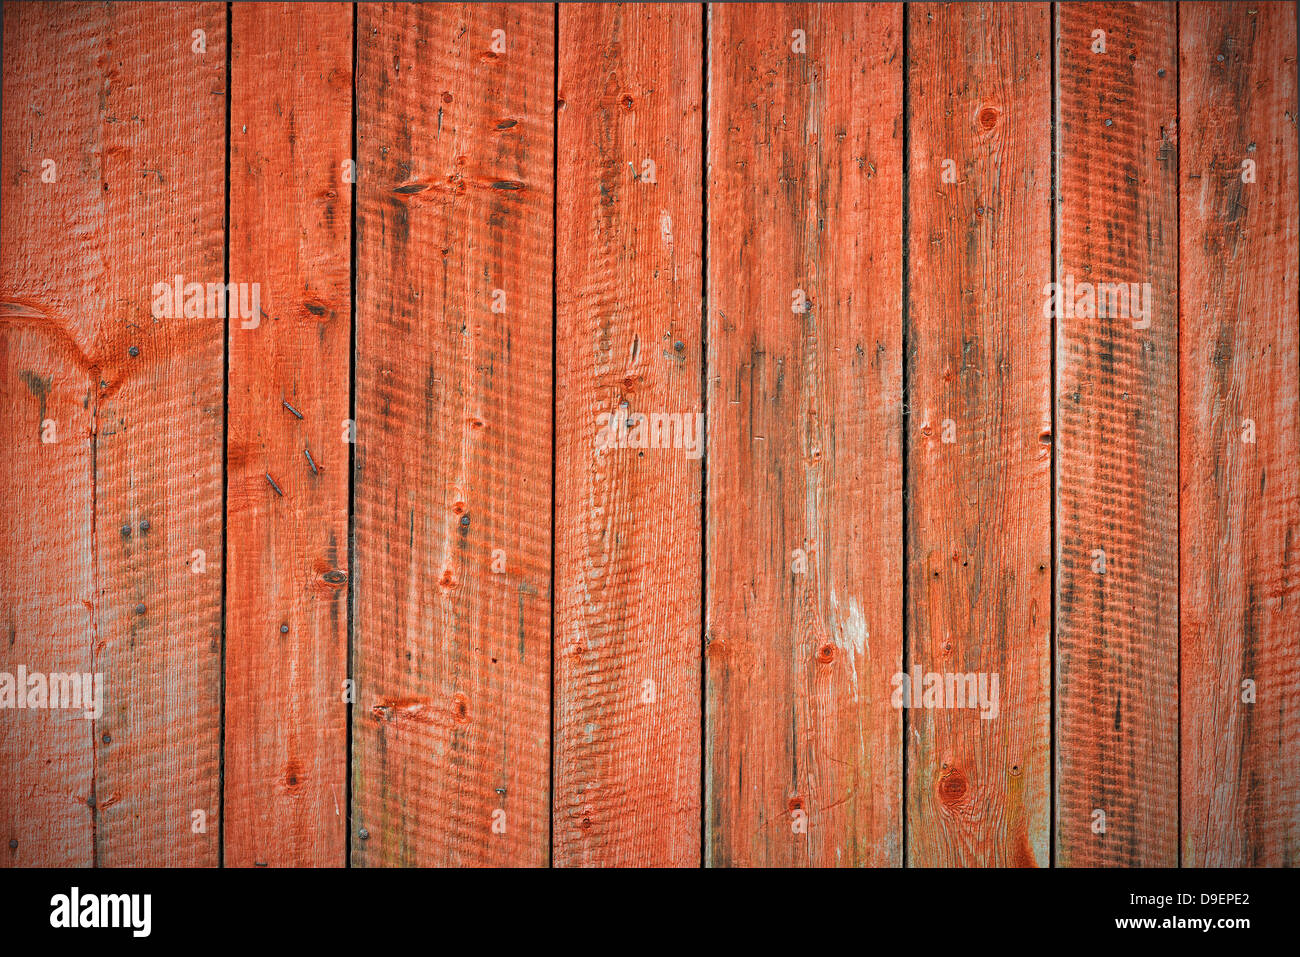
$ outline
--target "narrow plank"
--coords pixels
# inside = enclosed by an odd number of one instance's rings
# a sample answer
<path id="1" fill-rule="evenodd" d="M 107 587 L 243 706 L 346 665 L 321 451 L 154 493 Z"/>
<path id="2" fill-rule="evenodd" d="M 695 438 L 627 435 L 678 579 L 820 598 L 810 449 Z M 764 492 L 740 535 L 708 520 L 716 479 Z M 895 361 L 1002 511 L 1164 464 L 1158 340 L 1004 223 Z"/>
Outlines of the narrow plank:
<path id="1" fill-rule="evenodd" d="M 1066 866 L 1177 866 L 1178 762 L 1177 238 L 1178 234 L 1176 7 L 1162 3 L 1068 3 L 1057 5 L 1057 280 L 1063 292 L 1055 315 L 1057 370 L 1056 843 L 1058 864 Z M 1123 297 L 1090 302 L 1094 285 L 1127 283 Z"/>
<path id="2" fill-rule="evenodd" d="M 707 607 L 706 852 L 710 865 L 896 865 L 901 863 L 901 713 L 891 705 L 891 679 L 902 663 L 902 22 L 900 5 L 722 5 L 712 6 L 709 35 Z"/>
<path id="3" fill-rule="evenodd" d="M 1298 316 L 1296 10 L 1288 4 L 1180 4 L 1181 239 L 1180 250 L 1182 802 L 1182 861 L 1185 866 L 1294 866 L 1300 862 L 1300 480 L 1300 320 Z M 1254 701 L 1247 702 L 1246 681 L 1254 682 Z M 1244 167 L 1253 161 L 1253 183 Z"/>
<path id="4" fill-rule="evenodd" d="M 549 860 L 551 451 L 552 447 L 552 176 L 554 117 L 554 9 L 551 5 L 364 4 L 359 8 L 357 113 L 360 175 L 357 198 L 354 670 L 356 680 L 353 861 L 359 865 L 544 865 Z"/>
<path id="5" fill-rule="evenodd" d="M 97 341 L 106 372 L 97 408 L 96 463 L 97 668 L 105 673 L 106 716 L 96 724 L 96 858 L 102 866 L 212 866 L 218 862 L 219 772 L 221 724 L 224 322 L 204 297 L 202 314 L 155 318 L 161 304 L 155 285 L 175 281 L 219 284 L 223 281 L 226 142 L 226 6 L 217 2 L 188 5 L 126 4 L 112 7 L 102 25 L 96 63 L 103 141 L 95 165 L 102 180 L 103 212 L 94 229 L 107 273 L 94 301 L 101 304 Z"/>
<path id="6" fill-rule="evenodd" d="M 103 189 L 94 165 L 102 149 L 97 92 L 101 82 L 96 62 L 106 24 L 104 8 L 16 2 L 5 6 L 4 19 L 3 131 L 0 185 L 0 500 L 0 651 L 0 682 L 16 681 L 20 667 L 30 673 L 93 673 L 95 579 L 93 559 L 93 446 L 100 357 L 96 343 L 96 312 L 84 307 L 102 294 L 102 246 L 85 240 L 104 215 Z M 93 861 L 93 725 L 80 710 L 6 710 L 0 720 L 0 866 L 89 866 Z M 63 43 L 49 45 L 48 32 L 57 22 Z"/>
<path id="7" fill-rule="evenodd" d="M 227 477 L 226 717 L 224 795 L 224 860 L 227 865 L 342 866 L 346 860 L 347 760 L 347 618 L 349 447 L 342 430 L 350 414 L 351 308 L 351 183 L 344 166 L 352 151 L 352 7 L 347 4 L 235 3 L 232 8 L 230 213 L 231 218 L 230 281 L 260 283 L 258 317 L 229 322 Z"/>
<path id="8" fill-rule="evenodd" d="M 560 8 L 557 216 L 556 531 L 554 857 L 556 865 L 698 866 L 700 859 L 700 640 L 703 417 L 701 403 L 701 192 L 703 19 L 698 5 L 576 4 Z M 632 430 L 622 442 L 608 424 L 669 415 L 667 432 L 646 449 Z"/>
<path id="9" fill-rule="evenodd" d="M 909 4 L 909 76 L 908 531 L 909 669 L 921 675 L 976 675 L 988 707 L 957 707 L 956 686 L 941 709 L 915 700 L 907 715 L 908 860 L 913 866 L 1048 865 L 1051 567 L 1051 326 L 1043 317 L 1043 287 L 1051 281 L 1050 168 L 1051 144 L 1050 7 L 1036 4 Z"/>

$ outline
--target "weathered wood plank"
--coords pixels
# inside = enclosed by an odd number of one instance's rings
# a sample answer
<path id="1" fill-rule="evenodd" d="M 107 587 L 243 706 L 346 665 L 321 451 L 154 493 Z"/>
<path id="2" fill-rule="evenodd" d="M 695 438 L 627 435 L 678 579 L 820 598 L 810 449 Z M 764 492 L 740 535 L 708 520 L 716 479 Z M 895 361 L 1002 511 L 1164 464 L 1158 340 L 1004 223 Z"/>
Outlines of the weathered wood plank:
<path id="1" fill-rule="evenodd" d="M 189 865 L 216 864 L 220 719 L 223 324 L 208 314 L 166 315 L 155 283 L 222 281 L 225 147 L 225 7 L 208 5 L 12 5 L 6 10 L 4 331 L 7 436 L 18 454 L 7 459 L 6 561 L 22 559 L 5 577 L 9 658 L 39 670 L 79 670 L 103 674 L 103 713 L 95 723 L 51 713 L 5 732 L 5 755 L 20 749 L 18 786 L 0 807 L 18 848 L 7 859 L 27 863 Z M 61 441 L 37 446 L 37 416 L 51 418 Z M 190 568 L 196 549 L 208 556 L 205 575 Z M 54 182 L 39 179 L 46 158 L 54 160 Z M 32 570 L 31 550 L 38 550 L 43 570 Z"/>
<path id="2" fill-rule="evenodd" d="M 540 4 L 363 4 L 359 9 L 357 99 L 359 174 L 357 200 L 354 662 L 358 696 L 354 722 L 354 863 L 544 865 L 549 859 L 551 454 L 552 450 L 552 169 L 554 106 L 554 7 Z"/>
<path id="3" fill-rule="evenodd" d="M 703 20 L 699 5 L 576 4 L 560 8 L 557 216 L 556 534 L 554 856 L 557 865 L 698 866 L 700 860 L 701 464 L 704 437 L 701 404 L 701 193 Z M 649 432 L 658 421 L 668 429 L 657 437 Z"/>
<path id="4" fill-rule="evenodd" d="M 1297 116 L 1295 8 L 1286 4 L 1185 4 L 1180 5 L 1180 247 L 1182 810 L 1182 864 L 1189 866 L 1295 866 L 1300 861 L 1300 457 L 1300 319 L 1297 315 Z M 1254 701 L 1247 703 L 1246 681 L 1254 684 Z"/>
<path id="5" fill-rule="evenodd" d="M 101 248 L 77 237 L 103 215 L 103 189 L 94 164 L 102 152 L 96 59 L 106 25 L 104 9 L 17 2 L 4 10 L 3 130 L 0 187 L 0 500 L 0 663 L 12 708 L 27 682 L 15 688 L 20 668 L 33 673 L 93 673 L 95 616 L 93 451 L 96 400 L 101 373 L 96 338 L 97 312 L 84 307 L 102 296 Z M 87 866 L 93 862 L 93 725 L 80 710 L 4 710 L 0 720 L 0 866 Z M 64 43 L 56 48 L 48 43 L 48 31 L 59 22 Z"/>
<path id="6" fill-rule="evenodd" d="M 352 6 L 345 4 L 234 3 L 232 10 L 230 214 L 231 218 L 230 279 L 261 285 L 257 317 L 229 322 L 225 795 L 224 860 L 227 865 L 341 866 L 346 859 L 347 764 L 347 544 L 350 447 L 341 431 L 350 414 L 351 310 L 351 182 L 344 172 L 352 150 Z"/>
<path id="7" fill-rule="evenodd" d="M 109 9 L 94 62 L 103 138 L 93 169 L 102 179 L 103 204 L 92 233 L 102 252 L 104 272 L 93 301 L 101 304 L 97 342 L 103 358 L 95 443 L 96 481 L 97 668 L 106 674 L 106 716 L 96 724 L 96 846 L 99 865 L 212 866 L 218 859 L 222 590 L 221 586 L 224 326 L 215 295 L 167 317 L 158 284 L 223 282 L 226 143 L 226 7 L 219 3 L 186 5 L 126 4 Z M 195 552 L 204 552 L 206 571 L 197 572 Z"/>
<path id="8" fill-rule="evenodd" d="M 1061 295 L 1053 296 L 1057 365 L 1056 847 L 1058 864 L 1069 866 L 1177 866 L 1178 774 L 1177 226 L 1177 48 L 1175 7 L 1162 3 L 1058 4 L 1057 89 L 1057 281 Z M 1106 284 L 1125 284 L 1113 297 Z"/>
<path id="9" fill-rule="evenodd" d="M 1051 326 L 1043 317 L 1043 287 L 1051 281 L 1050 168 L 1051 144 L 1050 7 L 1038 4 L 909 4 L 909 72 L 908 533 L 909 669 L 921 675 L 973 675 L 985 685 L 976 708 L 945 680 L 939 708 L 913 699 L 907 718 L 908 861 L 914 865 L 1048 865 L 1051 566 Z"/>
<path id="10" fill-rule="evenodd" d="M 902 19 L 899 5 L 713 5 L 709 33 L 707 620 L 706 854 L 713 865 L 895 865 L 901 862 L 901 715 L 891 704 L 891 680 L 902 661 L 901 289 L 902 285 Z"/>

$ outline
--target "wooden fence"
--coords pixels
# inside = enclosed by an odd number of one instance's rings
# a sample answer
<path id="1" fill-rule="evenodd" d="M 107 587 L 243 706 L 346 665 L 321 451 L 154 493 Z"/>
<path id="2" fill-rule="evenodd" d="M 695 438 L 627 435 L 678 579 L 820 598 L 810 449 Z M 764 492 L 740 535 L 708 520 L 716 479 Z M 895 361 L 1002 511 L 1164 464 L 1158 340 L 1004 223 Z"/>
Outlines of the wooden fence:
<path id="1" fill-rule="evenodd" d="M 1257 3 L 790 4 L 4 4 L 0 297 L 0 864 L 13 865 L 1293 866 L 1300 857 L 1300 400 L 1295 6 Z"/>

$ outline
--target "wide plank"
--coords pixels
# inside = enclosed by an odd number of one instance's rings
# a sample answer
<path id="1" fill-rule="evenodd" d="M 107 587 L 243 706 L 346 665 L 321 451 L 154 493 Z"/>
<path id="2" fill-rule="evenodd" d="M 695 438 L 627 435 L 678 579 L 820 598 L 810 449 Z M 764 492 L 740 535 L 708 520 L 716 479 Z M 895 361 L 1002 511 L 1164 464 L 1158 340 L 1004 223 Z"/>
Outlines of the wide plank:
<path id="1" fill-rule="evenodd" d="M 1064 866 L 1176 866 L 1178 850 L 1178 369 L 1178 198 L 1176 9 L 1165 3 L 1069 3 L 1057 5 L 1057 263 L 1051 311 L 1056 331 L 1057 500 L 1055 727 L 1056 731 L 1055 827 L 1057 863 Z"/>
<path id="2" fill-rule="evenodd" d="M 703 454 L 701 276 L 703 16 L 701 7 L 687 4 L 567 4 L 560 7 L 556 257 L 556 419 L 554 861 L 559 866 L 698 866 L 700 860 L 702 461 Z"/>
<path id="3" fill-rule="evenodd" d="M 911 708 L 907 712 L 907 859 L 911 866 L 1045 866 L 1049 863 L 1051 554 L 1051 322 L 1043 318 L 1043 295 L 1052 273 L 1050 7 L 1039 4 L 909 4 L 908 115 L 907 487 L 908 663 Z"/>
<path id="4" fill-rule="evenodd" d="M 545 865 L 549 859 L 551 722 L 552 242 L 554 99 L 554 7 L 540 4 L 361 4 L 357 32 L 356 437 L 354 487 L 353 672 L 355 676 L 352 862 L 359 865 Z"/>
<path id="5" fill-rule="evenodd" d="M 1181 847 L 1184 866 L 1294 866 L 1300 862 L 1300 318 L 1298 311 L 1296 18 L 1294 6 L 1279 4 L 1180 4 L 1180 233 L 1181 731 Z"/>
<path id="6" fill-rule="evenodd" d="M 896 5 L 712 5 L 708 31 L 707 402 L 706 858 L 712 866 L 897 866 L 902 860 L 902 744 L 900 711 L 891 704 L 891 681 L 902 665 L 902 315 L 903 219 L 902 8 Z"/>

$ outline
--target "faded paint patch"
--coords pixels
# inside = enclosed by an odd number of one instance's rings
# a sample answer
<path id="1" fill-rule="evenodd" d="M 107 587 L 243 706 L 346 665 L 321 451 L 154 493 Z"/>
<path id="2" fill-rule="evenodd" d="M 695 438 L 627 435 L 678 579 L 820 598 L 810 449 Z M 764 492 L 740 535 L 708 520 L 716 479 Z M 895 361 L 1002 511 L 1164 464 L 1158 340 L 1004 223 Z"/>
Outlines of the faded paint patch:
<path id="1" fill-rule="evenodd" d="M 863 612 L 857 600 L 851 597 L 848 601 L 847 616 L 842 615 L 834 589 L 830 596 L 831 606 L 835 626 L 833 636 L 834 643 L 838 649 L 846 653 L 849 665 L 851 686 L 855 702 L 858 698 L 858 678 L 856 670 L 856 658 L 866 654 L 869 648 L 869 634 Z"/>

